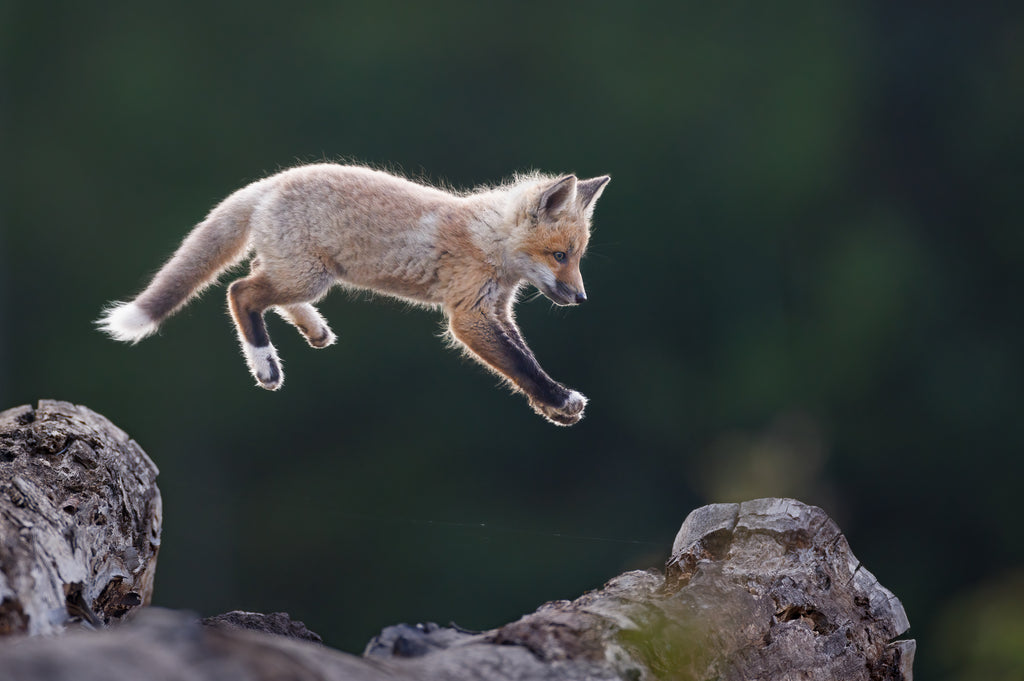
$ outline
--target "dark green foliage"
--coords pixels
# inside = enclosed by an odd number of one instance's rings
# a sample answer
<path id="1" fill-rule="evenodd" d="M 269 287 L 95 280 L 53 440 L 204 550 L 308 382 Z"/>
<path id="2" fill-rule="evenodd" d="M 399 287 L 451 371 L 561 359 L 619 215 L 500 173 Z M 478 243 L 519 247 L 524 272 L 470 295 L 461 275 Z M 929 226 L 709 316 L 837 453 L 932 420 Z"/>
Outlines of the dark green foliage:
<path id="1" fill-rule="evenodd" d="M 0 12 L 0 126 L 0 408 L 51 397 L 87 404 L 132 433 L 161 468 L 166 527 L 155 601 L 211 614 L 232 609 L 286 610 L 337 645 L 354 651 L 382 625 L 422 618 L 482 628 L 506 621 L 550 598 L 571 597 L 627 567 L 656 565 L 688 510 L 707 502 L 790 495 L 824 507 L 842 526 L 857 554 L 907 605 L 924 678 L 938 669 L 929 652 L 932 627 L 951 594 L 1024 562 L 1019 506 L 1024 426 L 1021 417 L 1024 262 L 1024 10 L 1012 4 L 959 3 L 939 8 L 833 1 L 814 3 L 300 3 L 7 3 Z M 572 429 L 554 429 L 473 364 L 442 348 L 436 314 L 334 292 L 321 306 L 340 342 L 317 352 L 274 317 L 268 321 L 290 377 L 282 392 L 271 395 L 252 386 L 217 288 L 135 348 L 115 344 L 90 328 L 104 301 L 131 296 L 213 204 L 246 182 L 286 166 L 325 158 L 360 160 L 464 187 L 530 168 L 614 177 L 596 212 L 596 231 L 583 269 L 590 300 L 578 310 L 557 310 L 541 300 L 520 307 L 519 320 L 544 368 L 591 398 L 586 420 Z M 195 554 L 217 569 L 196 574 Z"/>

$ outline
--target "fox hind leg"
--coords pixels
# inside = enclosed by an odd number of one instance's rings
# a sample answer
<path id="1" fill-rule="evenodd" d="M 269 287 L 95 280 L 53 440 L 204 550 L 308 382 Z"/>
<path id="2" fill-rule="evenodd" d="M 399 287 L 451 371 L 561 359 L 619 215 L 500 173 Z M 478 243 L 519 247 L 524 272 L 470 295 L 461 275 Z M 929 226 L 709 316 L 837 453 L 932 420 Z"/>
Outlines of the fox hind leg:
<path id="1" fill-rule="evenodd" d="M 270 342 L 263 315 L 264 311 L 273 303 L 266 302 L 273 298 L 273 287 L 264 275 L 255 273 L 232 283 L 228 290 L 229 307 L 237 329 L 243 352 L 251 372 L 260 387 L 270 390 L 278 390 L 283 383 L 283 373 L 280 360 L 274 347 Z"/>
<path id="2" fill-rule="evenodd" d="M 275 308 L 286 320 L 297 326 L 313 347 L 325 347 L 334 342 L 335 336 L 311 302 L 320 299 L 332 285 L 333 279 L 327 271 L 313 263 L 296 263 L 294 258 L 281 267 L 281 258 L 269 260 L 258 257 L 253 260 L 251 274 L 232 283 L 228 290 L 229 306 L 248 365 L 259 386 L 271 390 L 280 389 L 284 378 L 280 360 L 269 338 L 263 314 L 269 308 Z"/>
<path id="3" fill-rule="evenodd" d="M 324 348 L 336 342 L 336 336 L 331 330 L 326 321 L 315 307 L 310 303 L 297 303 L 293 304 L 276 306 L 275 310 L 287 321 L 297 328 L 311 346 L 315 348 Z"/>

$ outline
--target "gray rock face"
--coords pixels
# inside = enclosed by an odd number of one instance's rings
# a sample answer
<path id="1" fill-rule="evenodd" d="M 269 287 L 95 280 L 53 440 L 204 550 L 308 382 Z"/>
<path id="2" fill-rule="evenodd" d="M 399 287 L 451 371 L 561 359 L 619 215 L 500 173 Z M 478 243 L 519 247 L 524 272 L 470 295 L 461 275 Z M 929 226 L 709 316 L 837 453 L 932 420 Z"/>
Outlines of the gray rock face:
<path id="1" fill-rule="evenodd" d="M 895 640 L 910 628 L 902 603 L 857 561 L 840 529 L 821 509 L 788 499 L 761 499 L 739 504 L 719 504 L 699 508 L 688 516 L 675 540 L 664 583 L 666 620 L 685 623 L 690 675 L 672 678 L 715 679 L 910 679 L 916 642 Z"/>
<path id="2" fill-rule="evenodd" d="M 821 509 L 788 499 L 761 499 L 743 503 L 704 506 L 690 513 L 680 529 L 665 573 L 638 571 L 626 573 L 575 600 L 549 603 L 529 615 L 496 630 L 472 635 L 430 625 L 391 627 L 371 643 L 367 651 L 376 658 L 414 657 L 444 668 L 443 661 L 486 646 L 514 646 L 528 649 L 537 660 L 561 667 L 561 678 L 586 678 L 608 673 L 624 679 L 725 680 L 775 679 L 874 681 L 911 679 L 915 642 L 894 640 L 910 627 L 902 605 L 855 558 L 839 528 Z M 510 673 L 496 678 L 527 678 Z M 492 648 L 492 660 L 501 659 Z"/>

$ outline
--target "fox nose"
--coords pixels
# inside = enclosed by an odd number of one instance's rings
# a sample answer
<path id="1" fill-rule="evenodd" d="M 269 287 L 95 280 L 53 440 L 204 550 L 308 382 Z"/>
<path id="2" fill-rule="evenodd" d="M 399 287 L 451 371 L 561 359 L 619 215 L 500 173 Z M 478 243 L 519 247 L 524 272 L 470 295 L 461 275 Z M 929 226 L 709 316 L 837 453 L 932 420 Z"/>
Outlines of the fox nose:
<path id="1" fill-rule="evenodd" d="M 575 300 L 576 304 L 584 303 L 587 299 L 586 293 L 582 291 L 576 293 Z"/>

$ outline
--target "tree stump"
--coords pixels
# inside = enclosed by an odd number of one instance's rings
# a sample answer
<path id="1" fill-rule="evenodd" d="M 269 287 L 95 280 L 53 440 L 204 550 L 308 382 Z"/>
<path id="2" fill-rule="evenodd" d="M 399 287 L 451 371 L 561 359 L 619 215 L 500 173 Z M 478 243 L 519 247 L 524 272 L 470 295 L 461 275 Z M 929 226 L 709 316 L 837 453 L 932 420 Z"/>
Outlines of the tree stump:
<path id="1" fill-rule="evenodd" d="M 95 628 L 123 619 L 131 610 L 150 601 L 161 531 L 161 498 L 155 482 L 158 468 L 130 437 L 102 416 L 84 407 L 61 401 L 41 400 L 36 408 L 27 405 L 0 412 L 0 633 L 52 634 L 61 632 L 69 622 L 84 622 Z"/>

